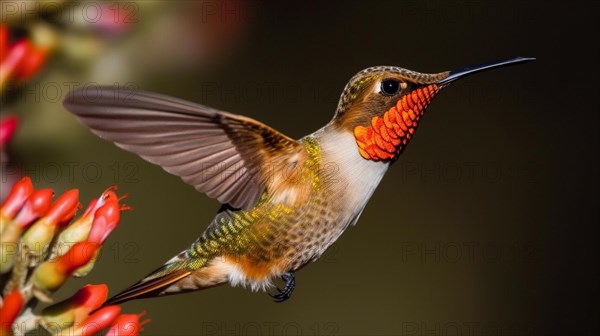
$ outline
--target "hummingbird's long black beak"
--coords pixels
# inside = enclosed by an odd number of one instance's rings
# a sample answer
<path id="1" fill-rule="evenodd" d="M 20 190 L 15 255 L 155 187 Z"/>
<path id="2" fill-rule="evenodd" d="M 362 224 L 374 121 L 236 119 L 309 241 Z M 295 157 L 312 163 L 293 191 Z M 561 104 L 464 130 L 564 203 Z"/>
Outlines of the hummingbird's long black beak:
<path id="1" fill-rule="evenodd" d="M 532 61 L 536 58 L 526 57 L 517 57 L 515 58 L 509 59 L 501 61 L 486 63 L 457 70 L 450 71 L 448 77 L 439 81 L 437 84 L 440 85 L 445 85 L 450 83 L 456 80 L 478 72 L 499 67 L 517 64 Z"/>

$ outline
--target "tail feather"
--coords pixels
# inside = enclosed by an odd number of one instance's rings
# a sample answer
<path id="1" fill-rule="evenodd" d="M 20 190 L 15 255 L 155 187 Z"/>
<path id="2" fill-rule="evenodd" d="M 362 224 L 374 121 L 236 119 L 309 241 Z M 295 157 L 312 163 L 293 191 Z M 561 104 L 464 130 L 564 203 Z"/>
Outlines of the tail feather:
<path id="1" fill-rule="evenodd" d="M 104 306 L 119 304 L 130 300 L 157 296 L 164 290 L 178 281 L 190 275 L 192 271 L 188 269 L 176 269 L 166 273 L 163 265 L 158 271 L 152 273 L 142 280 L 107 300 L 103 305 Z"/>

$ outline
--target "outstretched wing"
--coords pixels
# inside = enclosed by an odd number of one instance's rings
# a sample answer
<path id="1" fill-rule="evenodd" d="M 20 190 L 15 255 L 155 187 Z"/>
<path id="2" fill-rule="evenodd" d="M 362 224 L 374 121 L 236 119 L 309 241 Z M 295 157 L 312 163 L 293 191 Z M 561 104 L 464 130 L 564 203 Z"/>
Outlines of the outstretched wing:
<path id="1" fill-rule="evenodd" d="M 120 147 L 137 154 L 148 161 L 160 165 L 167 171 L 182 178 L 187 183 L 211 197 L 237 208 L 249 209 L 256 203 L 267 186 L 269 164 L 278 162 L 289 155 L 300 151 L 302 146 L 296 141 L 259 122 L 252 119 L 216 110 L 205 106 L 162 95 L 145 92 L 126 92 L 116 87 L 102 87 L 77 90 L 69 94 L 63 105 L 97 135 L 113 142 Z"/>

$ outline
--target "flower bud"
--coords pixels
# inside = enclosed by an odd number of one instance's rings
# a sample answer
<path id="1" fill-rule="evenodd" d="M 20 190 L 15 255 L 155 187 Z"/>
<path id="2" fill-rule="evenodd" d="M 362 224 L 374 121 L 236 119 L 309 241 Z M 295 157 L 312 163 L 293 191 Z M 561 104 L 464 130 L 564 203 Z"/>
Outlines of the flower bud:
<path id="1" fill-rule="evenodd" d="M 120 207 L 117 201 L 112 201 L 107 203 L 101 207 L 95 212 L 93 224 L 88 239 L 88 241 L 99 244 L 102 244 L 108 236 L 118 225 L 120 218 Z"/>
<path id="2" fill-rule="evenodd" d="M 108 189 L 97 199 L 92 200 L 84 212 L 84 214 L 64 229 L 58 237 L 56 245 L 56 251 L 53 251 L 53 256 L 58 255 L 62 255 L 67 252 L 70 247 L 75 243 L 88 240 L 89 236 L 95 216 L 96 211 L 105 204 L 112 201 L 118 201 L 117 195 L 113 191 L 117 187 L 112 187 Z"/>
<path id="3" fill-rule="evenodd" d="M 0 22 L 0 64 L 3 62 L 6 57 L 8 53 L 9 43 L 9 33 L 7 25 L 6 25 L 2 22 Z"/>
<path id="4" fill-rule="evenodd" d="M 66 336 L 90 336 L 98 334 L 102 330 L 106 328 L 117 318 L 121 311 L 121 307 L 114 305 L 110 306 L 107 306 L 100 309 L 95 312 L 78 325 L 77 325 L 72 329 L 65 330 L 59 335 Z"/>
<path id="5" fill-rule="evenodd" d="M 100 252 L 101 246 L 110 233 L 118 226 L 121 208 L 117 201 L 109 201 L 97 210 L 95 214 L 92 228 L 87 241 L 98 244 L 100 245 L 94 256 L 86 265 L 79 269 L 74 274 L 74 276 L 79 277 L 85 276 L 94 268 L 96 260 Z"/>
<path id="6" fill-rule="evenodd" d="M 37 289 L 47 292 L 53 292 L 60 288 L 73 273 L 77 269 L 86 264 L 92 258 L 96 251 L 99 245 L 89 242 L 81 242 L 76 244 L 64 255 L 55 260 L 45 261 L 36 268 L 32 276 L 33 282 Z"/>
<path id="7" fill-rule="evenodd" d="M 4 91 L 8 83 L 14 76 L 18 71 L 21 64 L 25 58 L 29 50 L 30 44 L 27 40 L 23 39 L 16 42 L 9 50 L 7 55 L 4 59 L 0 65 L 0 92 Z"/>
<path id="8" fill-rule="evenodd" d="M 108 288 L 104 283 L 99 285 L 86 285 L 71 297 L 61 302 L 52 305 L 44 309 L 41 313 L 41 317 L 45 324 L 51 324 L 59 327 L 81 322 L 88 317 L 91 312 L 98 308 L 107 300 Z"/>
<path id="9" fill-rule="evenodd" d="M 28 197 L 32 194 L 34 190 L 33 186 L 29 177 L 25 177 L 14 184 L 8 196 L 0 209 L 0 216 L 8 220 L 12 220 L 25 203 Z"/>
<path id="10" fill-rule="evenodd" d="M 12 137 L 18 125 L 18 118 L 15 116 L 10 116 L 5 118 L 0 121 L 0 149 L 6 147 L 7 143 Z"/>
<path id="11" fill-rule="evenodd" d="M 115 321 L 111 327 L 106 334 L 106 336 L 137 336 L 141 330 L 142 326 L 150 322 L 149 318 L 141 322 L 140 323 L 140 318 L 146 314 L 146 310 L 137 315 L 133 314 L 128 314 L 120 315 Z"/>
<path id="12" fill-rule="evenodd" d="M 58 223 L 59 227 L 64 227 L 71 222 L 71 221 L 75 216 L 77 212 L 81 207 L 81 203 L 77 203 L 77 206 L 73 207 L 70 212 L 66 214 L 60 219 Z"/>
<path id="13" fill-rule="evenodd" d="M 42 48 L 37 47 L 31 44 L 29 44 L 28 50 L 16 71 L 15 76 L 16 80 L 22 83 L 32 78 L 43 66 L 46 62 L 48 54 L 46 50 Z"/>
<path id="14" fill-rule="evenodd" d="M 73 211 L 77 209 L 79 205 L 78 198 L 79 193 L 77 189 L 73 189 L 66 192 L 58 198 L 56 202 L 52 206 L 49 210 L 46 216 L 49 220 L 53 222 L 58 223 L 67 219 L 71 216 L 72 218 Z"/>
<path id="15" fill-rule="evenodd" d="M 17 317 L 18 317 L 22 309 L 24 301 L 22 295 L 18 290 L 14 290 L 4 297 L 3 303 L 0 309 L 0 335 L 12 335 L 12 325 Z"/>
<path id="16" fill-rule="evenodd" d="M 14 223 L 18 225 L 22 229 L 24 229 L 30 224 L 37 219 L 43 216 L 47 212 L 51 205 L 52 199 L 54 192 L 50 189 L 41 189 L 33 192 L 28 199 L 16 217 Z"/>
<path id="17" fill-rule="evenodd" d="M 97 259 L 100 254 L 102 246 L 98 246 L 94 254 L 88 263 L 76 270 L 73 274 L 74 277 L 83 277 L 90 273 L 93 269 L 97 260 Z"/>
<path id="18" fill-rule="evenodd" d="M 65 216 L 69 216 L 78 206 L 78 189 L 74 189 L 66 192 L 57 199 L 52 205 L 45 216 L 32 225 L 23 236 L 22 240 L 23 244 L 27 247 L 34 257 L 39 258 L 43 256 L 54 237 L 56 231 L 56 227 L 59 222 L 63 220 Z"/>
<path id="19" fill-rule="evenodd" d="M 0 274 L 6 273 L 12 269 L 17 255 L 17 243 L 24 229 L 35 220 L 43 215 L 49 207 L 52 199 L 53 192 L 50 189 L 36 190 L 27 200 L 22 208 L 14 220 L 10 221 L 6 224 L 0 237 L 0 254 L 3 258 L 0 258 Z"/>

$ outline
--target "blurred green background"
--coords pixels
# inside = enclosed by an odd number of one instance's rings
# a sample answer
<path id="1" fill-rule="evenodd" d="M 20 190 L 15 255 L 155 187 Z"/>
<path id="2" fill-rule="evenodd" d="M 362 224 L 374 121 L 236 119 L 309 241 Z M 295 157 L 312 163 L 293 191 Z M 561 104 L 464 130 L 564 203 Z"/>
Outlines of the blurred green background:
<path id="1" fill-rule="evenodd" d="M 225 286 L 195 293 L 127 303 L 122 307 L 130 313 L 146 309 L 153 322 L 144 327 L 146 335 L 541 335 L 596 335 L 598 330 L 598 131 L 598 104 L 594 97 L 598 72 L 598 2 L 565 2 L 403 1 L 322 2 L 312 1 L 258 2 L 220 1 L 140 1 L 130 32 L 94 50 L 95 43 L 74 42 L 83 62 L 59 56 L 11 107 L 22 119 L 21 127 L 9 149 L 13 169 L 27 172 L 37 187 L 52 186 L 57 192 L 78 186 L 84 203 L 115 183 L 135 210 L 123 214 L 120 227 L 111 235 L 94 272 L 84 279 L 72 281 L 58 295 L 65 298 L 83 284 L 107 282 L 113 294 L 125 288 L 189 245 L 210 222 L 219 205 L 164 171 L 92 135 L 60 106 L 70 84 L 116 83 L 164 93 L 258 119 L 296 139 L 319 128 L 331 119 L 340 93 L 349 78 L 363 68 L 376 65 L 396 65 L 423 72 L 437 72 L 514 56 L 538 57 L 533 63 L 482 73 L 456 83 L 432 103 L 413 142 L 389 172 L 357 223 L 317 262 L 296 273 L 297 287 L 292 300 L 276 305 L 266 294 Z"/>

